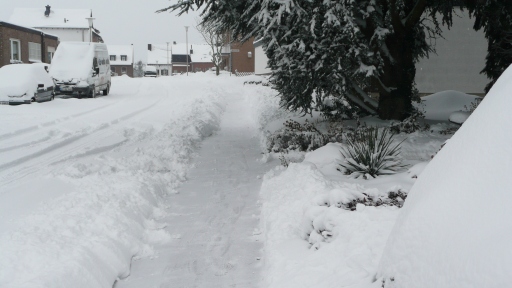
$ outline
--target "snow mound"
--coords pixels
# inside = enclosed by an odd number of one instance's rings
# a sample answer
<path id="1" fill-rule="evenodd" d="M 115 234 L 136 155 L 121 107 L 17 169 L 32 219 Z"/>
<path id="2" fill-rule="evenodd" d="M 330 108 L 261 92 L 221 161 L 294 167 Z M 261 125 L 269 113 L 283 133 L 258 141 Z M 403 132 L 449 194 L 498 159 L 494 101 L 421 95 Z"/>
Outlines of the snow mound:
<path id="1" fill-rule="evenodd" d="M 512 221 L 512 210 L 508 207 L 512 199 L 512 183 L 509 179 L 512 167 L 512 130 L 507 126 L 512 120 L 509 97 L 512 90 L 512 68 L 508 68 L 503 74 L 478 108 L 424 170 L 413 187 L 389 238 L 380 263 L 377 282 L 384 281 L 385 288 L 412 287 L 511 287 L 512 263 Z"/>
<path id="2" fill-rule="evenodd" d="M 463 124 L 469 117 L 471 114 L 471 112 L 463 111 L 459 111 L 452 113 L 449 117 L 449 121 L 453 123 L 459 124 Z"/>
<path id="3" fill-rule="evenodd" d="M 452 113 L 458 111 L 464 110 L 465 106 L 469 107 L 471 103 L 477 99 L 481 99 L 481 97 L 465 94 L 466 93 L 450 90 L 433 94 L 428 96 L 422 97 L 422 104 L 424 104 L 425 114 L 425 119 L 447 121 Z"/>

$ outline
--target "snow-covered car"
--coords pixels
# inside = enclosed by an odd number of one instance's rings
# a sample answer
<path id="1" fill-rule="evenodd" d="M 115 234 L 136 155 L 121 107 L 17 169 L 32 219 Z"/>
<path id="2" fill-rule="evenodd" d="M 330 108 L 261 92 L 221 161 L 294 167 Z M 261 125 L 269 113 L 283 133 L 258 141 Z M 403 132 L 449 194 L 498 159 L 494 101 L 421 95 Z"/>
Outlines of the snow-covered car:
<path id="1" fill-rule="evenodd" d="M 45 66 L 40 64 L 11 64 L 0 67 L 0 105 L 4 105 L 29 104 L 35 101 L 40 102 L 54 100 L 54 82 L 45 69 Z"/>

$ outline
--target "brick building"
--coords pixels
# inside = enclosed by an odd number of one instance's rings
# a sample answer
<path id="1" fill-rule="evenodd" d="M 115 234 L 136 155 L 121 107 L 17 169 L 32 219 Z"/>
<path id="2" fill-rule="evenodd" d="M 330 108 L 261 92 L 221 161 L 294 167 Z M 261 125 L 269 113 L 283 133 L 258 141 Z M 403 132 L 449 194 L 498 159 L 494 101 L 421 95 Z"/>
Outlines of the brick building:
<path id="1" fill-rule="evenodd" d="M 252 38 L 243 43 L 239 42 L 233 42 L 230 49 L 231 55 L 230 54 L 231 64 L 231 72 L 236 73 L 236 72 L 249 73 L 255 73 L 255 48 L 253 43 L 255 38 Z"/>
<path id="2" fill-rule="evenodd" d="M 59 43 L 59 38 L 53 35 L 47 34 L 40 30 L 25 27 L 6 22 L 0 21 L 0 67 L 8 64 L 17 63 L 37 63 L 41 62 L 46 63 L 51 63 L 51 59 Z"/>
<path id="3" fill-rule="evenodd" d="M 110 64 L 111 70 L 114 74 L 114 76 L 121 75 L 126 75 L 130 77 L 134 77 L 134 54 L 133 45 L 107 45 L 108 50 L 110 59 Z"/>

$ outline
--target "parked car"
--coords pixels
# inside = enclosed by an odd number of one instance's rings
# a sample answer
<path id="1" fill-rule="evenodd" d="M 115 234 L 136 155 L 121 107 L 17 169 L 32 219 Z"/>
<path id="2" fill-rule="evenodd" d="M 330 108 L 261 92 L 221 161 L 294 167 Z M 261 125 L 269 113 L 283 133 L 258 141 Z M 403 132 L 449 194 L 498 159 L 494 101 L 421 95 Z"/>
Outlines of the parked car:
<path id="1" fill-rule="evenodd" d="M 157 77 L 157 71 L 156 67 L 152 66 L 146 66 L 144 69 L 144 77 Z"/>
<path id="2" fill-rule="evenodd" d="M 40 102 L 54 100 L 54 82 L 45 69 L 48 64 L 45 65 L 38 63 L 36 64 L 14 64 L 6 65 L 0 68 L 0 104 L 4 105 L 29 104 L 35 101 Z"/>
<path id="3" fill-rule="evenodd" d="M 109 56 L 106 44 L 102 43 L 66 42 L 61 42 L 58 47 L 52 60 L 52 64 L 50 70 L 50 74 L 53 78 L 56 84 L 56 92 L 62 94 L 75 95 L 79 97 L 86 96 L 93 98 L 101 91 L 104 95 L 108 95 L 111 85 L 111 76 Z"/>

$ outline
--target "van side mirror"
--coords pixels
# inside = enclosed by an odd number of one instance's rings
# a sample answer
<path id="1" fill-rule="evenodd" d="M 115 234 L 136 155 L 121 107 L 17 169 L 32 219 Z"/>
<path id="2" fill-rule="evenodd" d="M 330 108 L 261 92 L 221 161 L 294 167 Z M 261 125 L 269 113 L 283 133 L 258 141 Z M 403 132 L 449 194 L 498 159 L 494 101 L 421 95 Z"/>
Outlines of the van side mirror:
<path id="1" fill-rule="evenodd" d="M 38 88 L 44 88 L 44 84 L 38 84 Z"/>

